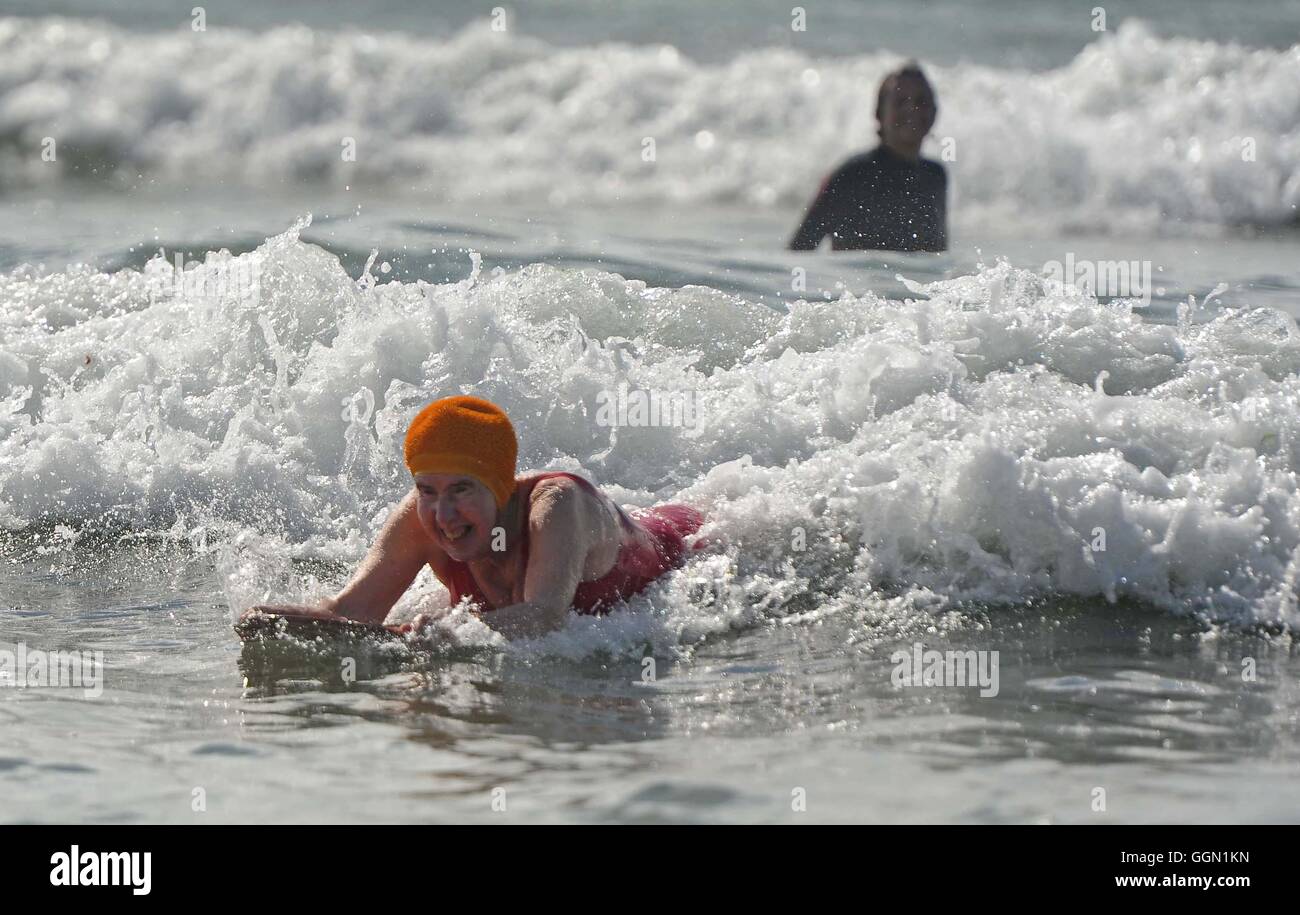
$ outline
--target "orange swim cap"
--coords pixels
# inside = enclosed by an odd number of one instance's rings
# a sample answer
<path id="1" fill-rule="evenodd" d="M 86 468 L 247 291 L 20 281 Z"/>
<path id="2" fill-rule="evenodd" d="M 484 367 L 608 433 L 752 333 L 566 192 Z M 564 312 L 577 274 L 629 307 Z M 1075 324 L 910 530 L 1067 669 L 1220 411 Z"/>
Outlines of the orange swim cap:
<path id="1" fill-rule="evenodd" d="M 497 406 L 485 400 L 470 396 L 454 396 L 438 400 L 425 407 L 413 420 L 406 435 L 404 449 L 405 462 L 412 475 L 427 473 L 463 474 L 475 477 L 493 492 L 499 509 L 505 505 L 514 491 L 517 454 L 517 440 L 513 427 L 505 413 Z"/>

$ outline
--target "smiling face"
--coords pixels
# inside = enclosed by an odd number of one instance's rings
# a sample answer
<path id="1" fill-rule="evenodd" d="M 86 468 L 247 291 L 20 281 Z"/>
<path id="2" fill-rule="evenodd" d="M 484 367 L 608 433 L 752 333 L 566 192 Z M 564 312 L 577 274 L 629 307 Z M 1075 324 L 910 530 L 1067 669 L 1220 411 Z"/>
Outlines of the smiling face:
<path id="1" fill-rule="evenodd" d="M 886 146 L 899 151 L 919 150 L 922 141 L 933 125 L 936 117 L 936 104 L 932 89 L 924 78 L 907 75 L 896 75 L 887 80 L 880 93 L 877 114 L 880 124 L 880 135 Z"/>
<path id="2" fill-rule="evenodd" d="M 485 557 L 491 553 L 492 530 L 497 524 L 498 509 L 491 491 L 474 477 L 460 474 L 419 474 L 414 479 L 417 495 L 417 516 L 421 524 L 442 550 L 454 560 L 466 562 Z"/>

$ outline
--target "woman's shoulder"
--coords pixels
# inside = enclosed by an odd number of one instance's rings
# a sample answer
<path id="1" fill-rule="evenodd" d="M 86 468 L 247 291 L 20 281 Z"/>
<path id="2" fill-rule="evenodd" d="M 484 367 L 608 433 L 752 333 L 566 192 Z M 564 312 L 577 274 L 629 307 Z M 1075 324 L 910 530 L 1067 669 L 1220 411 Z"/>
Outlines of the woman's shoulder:
<path id="1" fill-rule="evenodd" d="M 566 472 L 545 472 L 522 478 L 519 482 L 527 487 L 528 496 L 529 518 L 533 526 L 544 520 L 545 516 L 565 505 L 588 510 L 600 507 L 609 500 L 594 484 L 580 476 Z"/>
<path id="2" fill-rule="evenodd" d="M 519 478 L 518 483 L 527 488 L 529 492 L 535 496 L 539 492 L 558 492 L 580 491 L 599 496 L 600 492 L 594 484 L 579 475 L 562 471 L 548 471 L 529 475 Z"/>

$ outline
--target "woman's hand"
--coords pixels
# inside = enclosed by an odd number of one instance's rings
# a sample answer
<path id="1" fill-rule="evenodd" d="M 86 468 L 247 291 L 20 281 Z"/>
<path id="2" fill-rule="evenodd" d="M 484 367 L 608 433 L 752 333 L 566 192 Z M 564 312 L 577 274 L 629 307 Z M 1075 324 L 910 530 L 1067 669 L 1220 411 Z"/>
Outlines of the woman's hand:
<path id="1" fill-rule="evenodd" d="M 452 608 L 444 608 L 440 610 L 420 613 L 412 621 L 401 626 L 399 630 L 402 634 L 413 633 L 422 633 L 426 628 L 450 614 Z"/>
<path id="2" fill-rule="evenodd" d="M 259 614 L 276 615 L 290 619 L 304 621 L 318 620 L 335 621 L 348 618 L 332 610 L 333 600 L 322 601 L 322 606 L 286 605 L 261 605 L 250 608 L 241 614 L 240 621 L 244 621 L 250 617 Z"/>

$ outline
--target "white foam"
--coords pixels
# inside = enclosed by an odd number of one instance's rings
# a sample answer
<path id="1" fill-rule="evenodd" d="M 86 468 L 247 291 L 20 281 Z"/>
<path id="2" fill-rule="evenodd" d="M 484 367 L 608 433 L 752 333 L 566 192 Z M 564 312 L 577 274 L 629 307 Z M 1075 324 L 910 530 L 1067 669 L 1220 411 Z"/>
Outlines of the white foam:
<path id="1" fill-rule="evenodd" d="M 790 613 L 872 612 L 885 622 L 977 601 L 1014 601 L 1059 594 L 1137 599 L 1167 610 L 1236 623 L 1297 624 L 1295 585 L 1300 569 L 1300 411 L 1300 334 L 1291 318 L 1274 311 L 1201 311 L 1178 326 L 1145 325 L 1122 304 L 1106 305 L 1004 264 L 918 288 L 925 297 L 901 303 L 866 297 L 795 303 L 786 316 L 707 288 L 655 289 L 609 274 L 541 266 L 443 286 L 353 279 L 332 255 L 297 239 L 298 227 L 235 259 L 218 252 L 190 270 L 210 278 L 238 267 L 260 270 L 260 298 L 230 291 L 209 300 L 158 291 L 174 267 L 158 257 L 142 272 L 12 272 L 0 281 L 0 526 L 48 530 L 63 544 L 93 530 L 155 531 L 220 547 L 232 611 L 255 601 L 316 596 L 338 587 L 406 486 L 399 445 L 409 417 L 432 398 L 469 391 L 503 405 L 519 430 L 522 468 L 582 469 L 625 503 L 686 500 L 707 511 L 712 549 L 639 599 L 640 612 L 603 621 L 579 620 L 546 647 L 561 652 L 653 645 L 682 650 L 706 633 Z M 697 426 L 611 429 L 596 422 L 599 392 L 631 389 L 693 393 Z M 431 579 L 404 600 L 403 613 L 446 600 Z"/>
<path id="2" fill-rule="evenodd" d="M 874 93 L 881 76 L 900 62 L 888 53 L 822 59 L 791 50 L 746 50 L 724 63 L 698 64 L 669 47 L 608 44 L 562 49 L 512 34 L 471 27 L 447 41 L 281 27 L 262 33 L 223 29 L 137 34 L 99 23 L 52 19 L 4 19 L 0 21 L 0 186 L 17 187 L 99 174 L 133 187 L 138 177 L 189 186 L 232 181 L 274 185 L 299 179 L 368 188 L 387 183 L 442 199 L 484 198 L 565 204 L 716 202 L 800 207 L 840 159 L 875 144 Z M 1300 43 L 1286 50 L 1255 50 L 1229 44 L 1158 37 L 1136 19 L 1098 38 L 1065 67 L 1043 72 L 924 62 L 939 92 L 941 112 L 927 154 L 951 154 L 952 212 L 962 221 L 1039 220 L 1066 228 L 1181 231 L 1186 225 L 1294 222 L 1300 202 Z M 49 163 L 40 156 L 47 136 L 57 141 L 58 159 Z M 344 142 L 355 139 L 355 162 L 344 158 Z"/>

